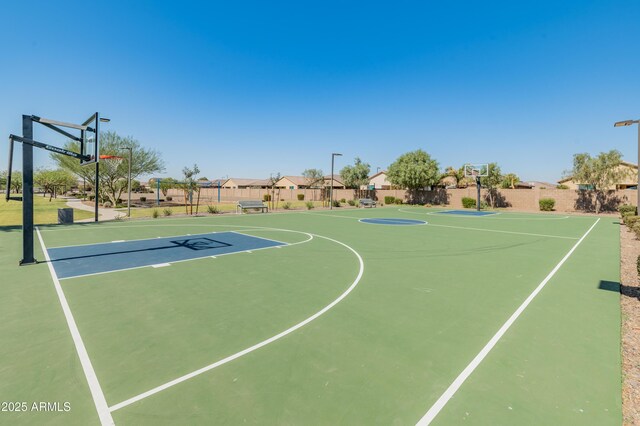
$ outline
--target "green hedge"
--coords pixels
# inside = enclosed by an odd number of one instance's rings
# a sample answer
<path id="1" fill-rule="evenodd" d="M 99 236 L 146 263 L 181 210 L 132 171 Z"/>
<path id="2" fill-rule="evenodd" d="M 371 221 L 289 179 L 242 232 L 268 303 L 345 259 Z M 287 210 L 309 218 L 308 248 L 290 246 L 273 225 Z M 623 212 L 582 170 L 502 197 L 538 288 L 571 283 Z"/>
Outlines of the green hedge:
<path id="1" fill-rule="evenodd" d="M 636 215 L 637 214 L 637 210 L 636 206 L 628 205 L 621 205 L 618 210 L 622 216 L 624 216 L 628 214 Z"/>
<path id="2" fill-rule="evenodd" d="M 553 211 L 554 209 L 555 203 L 555 199 L 551 198 L 544 198 L 539 200 L 539 207 L 541 211 Z"/>
<path id="3" fill-rule="evenodd" d="M 640 216 L 634 215 L 625 215 L 624 218 L 624 222 L 629 228 L 633 228 L 636 223 L 640 220 Z"/>
<path id="4" fill-rule="evenodd" d="M 395 202 L 395 197 L 393 196 L 385 196 L 384 199 L 384 203 L 387 204 L 394 204 Z"/>
<path id="5" fill-rule="evenodd" d="M 464 208 L 475 208 L 477 205 L 477 200 L 473 198 L 469 197 L 463 197 L 462 200 L 462 204 Z"/>

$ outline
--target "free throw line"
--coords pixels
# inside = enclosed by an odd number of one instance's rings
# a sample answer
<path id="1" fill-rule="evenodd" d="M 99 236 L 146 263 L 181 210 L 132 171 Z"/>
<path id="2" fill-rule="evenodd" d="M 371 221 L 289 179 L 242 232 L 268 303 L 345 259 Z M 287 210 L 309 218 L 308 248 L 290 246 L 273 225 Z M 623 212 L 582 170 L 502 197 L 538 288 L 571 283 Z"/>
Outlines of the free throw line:
<path id="1" fill-rule="evenodd" d="M 56 273 L 50 260 L 48 252 L 38 227 L 36 230 L 54 285 L 57 294 L 64 314 L 79 358 L 86 378 L 102 425 L 105 426 L 115 424 L 110 412 L 105 398 L 80 334 Z"/>
<path id="2" fill-rule="evenodd" d="M 595 222 L 545 278 L 502 326 L 498 331 L 459 375 L 421 419 L 417 423 L 418 426 L 424 426 L 429 425 L 463 384 L 498 342 L 506 332 L 548 282 L 566 261 L 597 224 L 600 220 L 600 217 Z"/>

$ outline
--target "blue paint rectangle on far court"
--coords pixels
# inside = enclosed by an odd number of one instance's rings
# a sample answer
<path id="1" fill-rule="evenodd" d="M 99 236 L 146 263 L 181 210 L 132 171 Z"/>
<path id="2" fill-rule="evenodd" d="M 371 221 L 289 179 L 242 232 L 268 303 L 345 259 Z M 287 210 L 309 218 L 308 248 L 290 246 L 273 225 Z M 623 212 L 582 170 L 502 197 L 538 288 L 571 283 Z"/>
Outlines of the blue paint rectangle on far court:
<path id="1" fill-rule="evenodd" d="M 286 245 L 285 243 L 233 232 L 212 233 L 150 239 L 53 248 L 47 250 L 52 264 L 59 279 L 75 277 L 174 262 L 260 249 Z"/>
<path id="2" fill-rule="evenodd" d="M 437 212 L 437 214 L 448 214 L 455 215 L 476 216 L 481 216 L 494 215 L 498 213 L 492 212 L 486 212 L 474 210 L 451 210 L 447 211 Z"/>

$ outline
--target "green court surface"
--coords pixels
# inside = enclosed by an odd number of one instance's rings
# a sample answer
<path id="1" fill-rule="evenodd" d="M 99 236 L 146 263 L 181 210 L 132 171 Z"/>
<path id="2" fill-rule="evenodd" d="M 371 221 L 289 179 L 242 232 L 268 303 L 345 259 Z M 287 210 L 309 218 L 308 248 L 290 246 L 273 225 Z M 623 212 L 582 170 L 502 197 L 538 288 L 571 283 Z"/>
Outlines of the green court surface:
<path id="1" fill-rule="evenodd" d="M 620 311 L 619 306 L 619 227 L 617 219 L 606 217 L 503 213 L 481 217 L 446 214 L 422 207 L 383 208 L 216 216 L 39 227 L 42 244 L 48 248 L 230 231 L 287 244 L 283 246 L 58 280 L 36 239 L 38 265 L 19 267 L 21 232 L 13 228 L 0 228 L 0 272 L 2 279 L 0 338 L 0 376 L 1 424 L 215 424 L 333 424 L 536 425 L 621 425 Z M 410 225 L 364 223 L 364 218 L 415 219 L 427 223 Z M 27 403 L 20 413 L 4 402 Z M 33 410 L 33 403 L 52 402 L 45 410 Z"/>

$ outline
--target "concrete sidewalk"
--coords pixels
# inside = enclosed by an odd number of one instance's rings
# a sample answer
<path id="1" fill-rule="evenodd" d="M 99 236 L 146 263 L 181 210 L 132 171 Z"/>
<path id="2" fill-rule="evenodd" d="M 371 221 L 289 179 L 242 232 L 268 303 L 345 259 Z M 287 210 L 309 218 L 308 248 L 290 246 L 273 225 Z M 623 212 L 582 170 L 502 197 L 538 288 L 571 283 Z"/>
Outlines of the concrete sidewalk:
<path id="1" fill-rule="evenodd" d="M 114 220 L 118 217 L 126 218 L 126 213 L 116 210 L 112 208 L 99 208 L 99 221 L 103 221 Z M 94 212 L 94 207 L 86 205 L 80 199 L 74 198 L 68 198 L 66 204 L 70 207 L 75 209 L 87 211 Z M 90 219 L 86 219 L 74 221 L 75 222 L 91 222 L 95 220 L 91 217 Z"/>

